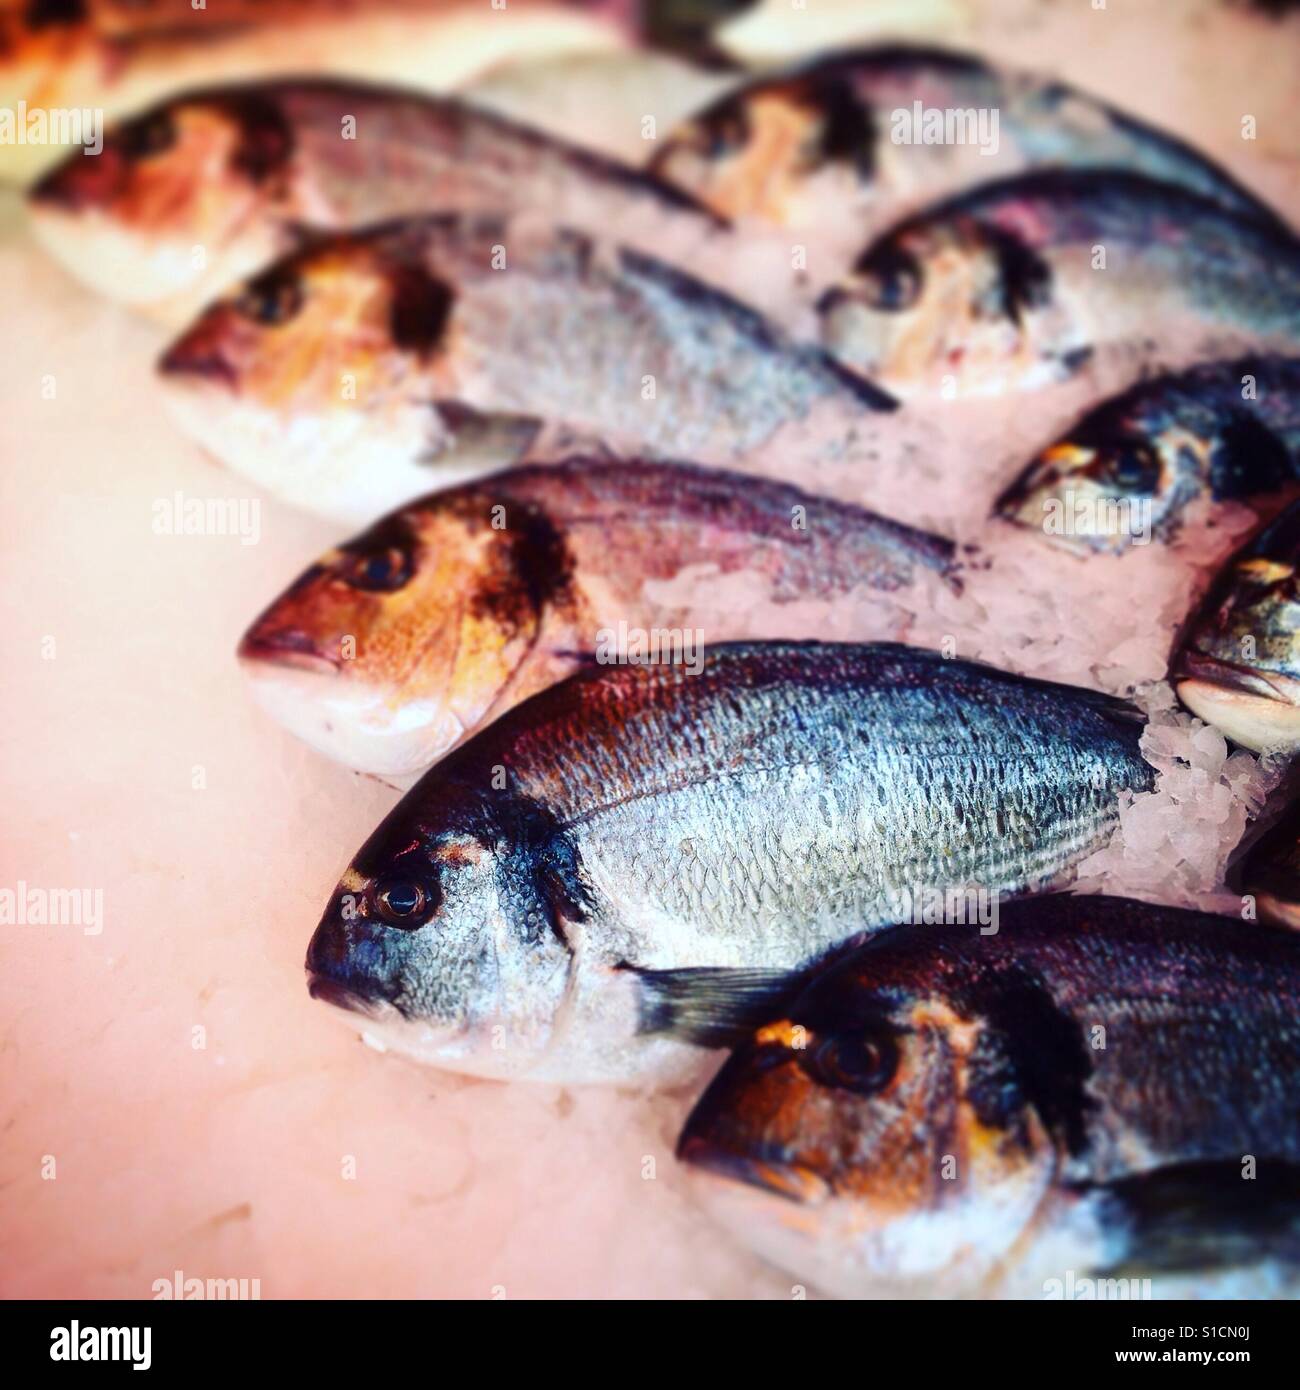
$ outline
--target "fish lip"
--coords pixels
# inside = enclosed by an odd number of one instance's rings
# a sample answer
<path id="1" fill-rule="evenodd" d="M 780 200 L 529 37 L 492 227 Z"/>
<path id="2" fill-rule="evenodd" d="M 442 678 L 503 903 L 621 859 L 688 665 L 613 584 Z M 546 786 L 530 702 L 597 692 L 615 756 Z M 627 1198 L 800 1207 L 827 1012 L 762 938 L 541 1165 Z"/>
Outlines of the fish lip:
<path id="1" fill-rule="evenodd" d="M 61 161 L 40 177 L 26 190 L 25 197 L 28 206 L 43 212 L 55 211 L 66 214 L 75 214 L 92 207 L 103 207 L 106 200 L 92 196 L 85 180 L 76 177 L 75 166 L 70 167 L 68 161 Z"/>
<path id="2" fill-rule="evenodd" d="M 399 1012 L 395 1005 L 388 1001 L 368 998 L 330 976 L 308 970 L 308 992 L 311 998 L 320 1000 L 333 1006 L 375 1020 L 394 1018 Z"/>
<path id="3" fill-rule="evenodd" d="M 162 353 L 157 364 L 157 371 L 164 377 L 188 376 L 221 383 L 234 392 L 238 384 L 238 375 L 232 363 L 216 348 L 196 348 L 183 337 Z"/>
<path id="4" fill-rule="evenodd" d="M 255 628 L 244 634 L 236 653 L 239 661 L 249 663 L 263 663 L 321 674 L 338 674 L 341 668 L 341 659 L 322 653 L 306 634 L 297 629 L 283 629 L 264 631 Z"/>
<path id="5" fill-rule="evenodd" d="M 703 1171 L 732 1181 L 759 1188 L 798 1205 L 816 1205 L 827 1200 L 831 1194 L 830 1183 L 808 1168 L 788 1160 L 770 1161 L 741 1154 L 702 1137 L 684 1135 L 678 1147 L 677 1156 L 682 1162 Z"/>
<path id="6" fill-rule="evenodd" d="M 1286 699 L 1266 676 L 1249 668 L 1240 667 L 1206 655 L 1189 646 L 1180 652 L 1169 673 L 1170 681 L 1200 680 L 1230 690 L 1287 703 Z"/>

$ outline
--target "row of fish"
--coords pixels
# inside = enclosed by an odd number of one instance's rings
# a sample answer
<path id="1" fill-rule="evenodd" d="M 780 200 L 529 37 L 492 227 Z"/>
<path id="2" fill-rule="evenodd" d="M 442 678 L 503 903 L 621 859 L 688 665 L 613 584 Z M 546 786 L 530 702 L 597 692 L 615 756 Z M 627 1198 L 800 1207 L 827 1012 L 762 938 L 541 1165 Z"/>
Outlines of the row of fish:
<path id="1" fill-rule="evenodd" d="M 1090 498 L 1108 520 L 1070 538 L 1082 549 L 1123 550 L 1133 537 L 1118 508 L 1145 503 L 1162 540 L 1205 498 L 1285 505 L 1297 476 L 1300 248 L 1271 209 L 1191 148 L 1069 88 L 930 49 L 886 48 L 840 54 L 744 84 L 656 142 L 647 168 L 633 168 L 459 101 L 338 82 L 269 81 L 172 98 L 114 130 L 97 158 L 72 157 L 32 190 L 32 218 L 49 248 L 92 286 L 185 327 L 158 364 L 182 428 L 284 498 L 367 529 L 320 558 L 251 626 L 239 650 L 264 705 L 331 757 L 411 787 L 344 871 L 307 950 L 310 993 L 345 1010 L 373 1044 L 471 1075 L 575 1083 L 694 1079 L 709 1048 L 735 1049 L 684 1125 L 678 1153 L 692 1170 L 721 1175 L 742 1236 L 798 1276 L 844 1293 L 1031 1294 L 1062 1268 L 1286 1281 L 1296 1260 L 1295 1010 L 1300 944 L 1278 928 L 1118 899 L 1048 896 L 1115 830 L 1123 798 L 1155 787 L 1139 709 L 1126 701 L 895 643 L 782 642 L 783 607 L 813 600 L 875 604 L 888 637 L 891 596 L 925 583 L 955 592 L 975 571 L 951 541 L 822 495 L 829 477 L 934 448 L 922 402 L 1040 389 L 1118 359 L 1129 385 L 1054 433 L 995 502 L 995 515 L 1040 530 L 1048 508 Z M 1288 509 L 1232 563 L 1178 642 L 1170 669 L 1182 699 L 1250 748 L 1299 742 L 1293 585 L 1300 525 Z M 1295 837 L 1285 826 L 1257 848 L 1243 880 L 1272 922 L 1293 914 Z M 889 113 L 997 110 L 1000 140 L 893 139 Z M 692 568 L 757 584 L 763 615 L 700 608 L 671 582 Z M 934 928 L 924 904 L 969 902 L 967 927 Z M 655 635 L 666 651 L 627 651 L 625 632 Z"/>
<path id="2" fill-rule="evenodd" d="M 1294 1077 L 1300 939 L 1273 926 L 1114 898 L 1008 897 L 1054 886 L 1113 829 L 1120 792 L 1149 790 L 1156 775 L 1140 753 L 1141 713 L 1121 701 L 903 647 L 771 643 L 710 647 L 698 676 L 678 666 L 590 666 L 514 708 L 432 768 L 372 835 L 341 879 L 307 952 L 312 995 L 352 1012 L 371 1044 L 471 1075 L 566 1082 L 674 1080 L 698 1074 L 697 1047 L 735 1048 L 683 1127 L 678 1153 L 688 1166 L 729 1180 L 704 1191 L 741 1238 L 799 1278 L 850 1296 L 1039 1296 L 1064 1269 L 1161 1281 L 1164 1292 L 1294 1293 L 1297 1188 Z M 1247 883 L 1274 920 L 1295 920 L 1295 823 L 1256 848 Z"/>

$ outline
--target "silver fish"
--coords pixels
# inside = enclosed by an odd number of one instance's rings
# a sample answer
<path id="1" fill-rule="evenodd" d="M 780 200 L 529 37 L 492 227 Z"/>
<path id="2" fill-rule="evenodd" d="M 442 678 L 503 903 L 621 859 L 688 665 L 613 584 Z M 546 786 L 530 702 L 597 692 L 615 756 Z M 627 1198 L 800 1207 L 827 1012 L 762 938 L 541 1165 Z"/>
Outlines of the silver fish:
<path id="1" fill-rule="evenodd" d="M 1300 484 L 1300 358 L 1262 357 L 1204 364 L 1177 375 L 1164 375 L 1142 381 L 1092 409 L 1036 457 L 996 503 L 997 514 L 1027 527 L 1045 530 L 1084 550 L 1123 551 L 1133 544 L 1172 538 L 1189 504 L 1202 498 L 1252 501 L 1286 493 Z M 1054 517 L 1078 522 L 1066 528 L 1051 525 Z"/>
<path id="2" fill-rule="evenodd" d="M 670 457 L 746 469 L 754 452 L 770 444 L 801 482 L 818 458 L 840 471 L 845 454 L 868 463 L 873 449 L 922 447 L 924 423 L 895 418 L 896 402 L 813 347 L 796 343 L 756 311 L 659 261 L 627 248 L 605 254 L 585 233 L 494 218 L 448 214 L 403 221 L 360 233 L 324 239 L 268 268 L 236 294 L 215 304 L 166 352 L 159 365 L 168 404 L 183 428 L 216 456 L 296 504 L 353 522 L 367 520 L 439 485 L 455 483 L 548 451 L 553 432 L 624 455 Z"/>
<path id="3" fill-rule="evenodd" d="M 356 83 L 296 80 L 260 82 L 192 92 L 165 101 L 107 132 L 99 156 L 71 155 L 35 185 L 28 199 L 34 226 L 50 251 L 76 276 L 109 298 L 142 306 L 170 322 L 182 323 L 215 294 L 301 242 L 302 229 L 343 230 L 431 210 L 558 215 L 587 230 L 661 253 L 666 244 L 697 257 L 724 224 L 690 197 L 638 170 L 460 101 Z M 724 270 L 735 248 L 716 262 Z"/>
<path id="4" fill-rule="evenodd" d="M 1143 719 L 1131 705 L 1095 692 L 1026 679 L 905 646 L 771 643 L 712 647 L 698 676 L 681 664 L 596 665 L 521 704 L 435 765 L 374 833 L 338 883 L 306 957 L 313 994 L 354 1012 L 367 1035 L 433 1064 L 473 1073 L 580 1082 L 671 1075 L 696 1065 L 686 1040 L 717 1044 L 766 1007 L 786 973 L 848 936 L 891 921 L 900 895 L 914 888 L 975 887 L 992 898 L 1055 883 L 1115 826 L 1120 791 L 1150 789 L 1155 774 L 1138 751 Z"/>
<path id="5" fill-rule="evenodd" d="M 592 652 L 662 635 L 691 644 L 691 660 L 703 660 L 703 646 L 760 632 L 767 637 L 796 635 L 780 611 L 786 604 L 899 591 L 925 571 L 954 586 L 953 543 L 862 510 L 771 481 L 685 464 L 573 458 L 515 469 L 419 500 L 330 552 L 294 581 L 249 629 L 239 650 L 260 703 L 306 741 L 350 765 L 406 785 L 457 742 L 524 699 L 576 670 Z M 694 567 L 717 575 L 748 574 L 754 598 L 736 612 L 725 595 L 712 604 L 703 586 L 692 594 L 693 608 L 655 588 Z M 899 620 L 881 616 L 880 624 L 857 637 L 902 636 Z"/>
<path id="6" fill-rule="evenodd" d="M 1116 898 L 1061 895 L 1006 904 L 994 935 L 955 926 L 904 925 L 880 934 L 818 974 L 734 1054 L 697 1105 L 683 1129 L 678 1154 L 706 1179 L 707 1198 L 741 1238 L 803 1280 L 844 1296 L 1070 1298 L 1097 1279 L 1114 1296 L 1245 1294 L 1275 1296 L 1300 1290 L 1300 938 L 1254 923 Z"/>
<path id="7" fill-rule="evenodd" d="M 1153 363 L 1168 371 L 1241 352 L 1300 353 L 1300 243 L 1284 231 L 1237 216 L 1187 190 L 1136 175 L 1110 171 L 1047 171 L 983 185 L 904 220 L 868 246 L 844 281 L 819 300 L 823 343 L 841 360 L 896 394 L 956 396 L 1032 388 L 1065 379 L 1095 355 L 1124 360 L 1134 374 Z"/>
<path id="8" fill-rule="evenodd" d="M 924 203 L 956 194 L 974 184 L 1043 167 L 1120 169 L 1177 184 L 1251 219 L 1280 227 L 1278 216 L 1231 175 L 1181 141 L 1061 82 L 991 67 L 974 56 L 934 47 L 883 45 L 839 51 L 762 76 L 720 97 L 667 135 L 649 167 L 727 217 L 768 222 L 824 240 L 855 228 L 859 237 Z"/>

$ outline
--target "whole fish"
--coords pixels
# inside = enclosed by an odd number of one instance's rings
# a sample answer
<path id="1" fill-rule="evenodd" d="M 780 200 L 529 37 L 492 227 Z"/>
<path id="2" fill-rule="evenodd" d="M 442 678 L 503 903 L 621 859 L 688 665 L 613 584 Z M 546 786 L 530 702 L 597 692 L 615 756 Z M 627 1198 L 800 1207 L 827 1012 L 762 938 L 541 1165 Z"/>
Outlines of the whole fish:
<path id="1" fill-rule="evenodd" d="M 878 934 L 823 972 L 733 1054 L 687 1119 L 678 1157 L 725 1183 L 703 1183 L 739 1237 L 800 1278 L 842 1296 L 1062 1298 L 1080 1279 L 1161 1277 L 1170 1292 L 1208 1291 L 1219 1278 L 1238 1293 L 1295 1292 L 1300 1252 L 1300 939 L 1272 927 L 1116 898 L 1061 895 L 1006 904 L 994 935 L 953 927 L 906 925 Z"/>
<path id="2" fill-rule="evenodd" d="M 1252 750 L 1300 748 L 1300 590 L 1297 585 L 1297 566 L 1300 562 L 1300 502 L 1294 503 L 1229 560 L 1177 639 L 1169 675 L 1180 699 L 1193 713 L 1215 725 L 1232 740 Z"/>
<path id="3" fill-rule="evenodd" d="M 666 136 L 649 167 L 731 219 L 752 218 L 836 242 L 846 258 L 862 244 L 861 237 L 921 205 L 984 182 L 1039 167 L 1124 169 L 1180 185 L 1245 216 L 1278 226 L 1277 215 L 1222 169 L 1182 142 L 1062 83 L 1028 74 L 996 70 L 970 55 L 929 47 L 890 45 L 837 52 L 757 79 L 719 98 Z"/>
<path id="4" fill-rule="evenodd" d="M 1241 351 L 1300 352 L 1300 243 L 1282 231 L 1237 216 L 1190 192 L 1136 175 L 1107 171 L 1052 171 L 991 183 L 908 218 L 869 245 L 843 283 L 828 290 L 819 301 L 823 342 L 841 360 L 898 394 L 957 396 L 1036 387 L 1071 376 L 1096 352 L 1174 369 Z"/>
<path id="5" fill-rule="evenodd" d="M 1210 363 L 1176 375 L 1163 375 L 1140 382 L 1094 408 L 1037 455 L 996 503 L 996 514 L 1029 528 L 1044 529 L 1072 546 L 1100 551 L 1124 551 L 1129 545 L 1174 537 L 1187 506 L 1200 498 L 1247 500 L 1268 496 L 1300 483 L 1300 358 L 1262 357 Z M 1055 516 L 1077 521 L 1064 531 L 1050 524 Z"/>
<path id="6" fill-rule="evenodd" d="M 215 294 L 301 243 L 303 229 L 346 230 L 404 215 L 455 210 L 500 214 L 532 209 L 649 250 L 676 247 L 683 256 L 695 256 L 719 231 L 720 221 L 686 195 L 647 174 L 455 99 L 328 80 L 256 82 L 191 92 L 162 103 L 107 132 L 100 156 L 71 155 L 35 185 L 28 199 L 34 227 L 46 246 L 76 276 L 109 298 L 143 306 L 170 322 L 182 323 Z M 725 269 L 731 254 L 716 260 Z"/>
<path id="7" fill-rule="evenodd" d="M 34 0 L 30 3 L 0 6 L 0 108 L 16 112 L 22 125 L 44 112 L 43 141 L 13 140 L 0 144 L 0 180 L 23 183 L 47 168 L 81 137 L 50 117 L 64 110 L 86 111 L 113 122 L 190 89 L 310 70 L 321 76 L 408 85 L 422 91 L 445 92 L 509 59 L 616 50 L 625 40 L 608 12 L 599 16 L 553 0 L 512 0 L 507 24 L 476 0 L 232 0 L 200 6 L 193 0 Z"/>
<path id="8" fill-rule="evenodd" d="M 763 1017 L 791 971 L 847 937 L 890 921 L 903 893 L 962 887 L 994 896 L 1053 883 L 1113 829 L 1120 791 L 1150 789 L 1155 774 L 1138 751 L 1143 719 L 1131 705 L 1096 692 L 1045 683 L 900 645 L 766 644 L 710 647 L 698 675 L 682 664 L 594 665 L 512 709 L 431 769 L 364 844 L 332 896 L 306 955 L 312 994 L 357 1013 L 366 1036 L 432 1064 L 478 1074 L 578 1082 L 676 1076 L 698 1064 L 690 1043 L 718 1045 L 744 1020 Z"/>
<path id="9" fill-rule="evenodd" d="M 810 346 L 797 345 L 753 310 L 654 259 L 627 248 L 607 254 L 581 232 L 450 213 L 395 223 L 362 233 L 328 238 L 279 262 L 209 310 L 166 352 L 159 364 L 169 403 L 182 427 L 213 454 L 292 502 L 341 519 L 369 519 L 430 489 L 510 465 L 541 449 L 545 425 L 568 427 L 570 438 L 616 451 L 731 465 L 817 411 L 838 429 L 828 449 L 844 446 L 845 433 L 898 448 L 908 426 L 889 419 L 897 403 Z"/>
<path id="10" fill-rule="evenodd" d="M 530 695 L 578 669 L 590 652 L 621 650 L 638 640 L 690 642 L 692 661 L 702 661 L 702 647 L 749 634 L 755 613 L 725 605 L 693 610 L 655 593 L 655 585 L 693 566 L 713 575 L 750 574 L 758 601 L 780 606 L 801 600 L 843 598 L 858 589 L 888 592 L 904 587 L 923 569 L 954 583 L 952 543 L 783 484 L 690 465 L 572 458 L 514 470 L 423 498 L 322 557 L 287 589 L 249 629 L 238 650 L 259 702 L 305 741 L 351 766 L 401 782 L 422 771 L 462 738 Z M 766 636 L 782 636 L 780 615 L 765 611 Z"/>

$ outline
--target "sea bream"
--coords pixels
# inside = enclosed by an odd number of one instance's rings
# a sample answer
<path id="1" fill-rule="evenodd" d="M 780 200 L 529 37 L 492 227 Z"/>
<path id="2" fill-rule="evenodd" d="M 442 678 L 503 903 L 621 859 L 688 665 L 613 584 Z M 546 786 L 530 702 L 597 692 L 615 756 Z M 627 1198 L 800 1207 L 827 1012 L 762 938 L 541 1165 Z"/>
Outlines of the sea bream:
<path id="1" fill-rule="evenodd" d="M 1138 749 L 1144 719 L 1132 705 L 1092 691 L 1046 683 L 905 646 L 768 643 L 710 647 L 697 675 L 685 664 L 593 665 L 510 710 L 435 765 L 378 827 L 341 878 L 307 951 L 311 993 L 353 1012 L 355 1024 L 370 1040 L 454 1071 L 572 1083 L 677 1077 L 700 1066 L 697 1044 L 722 1045 L 743 1021 L 761 1021 L 794 970 L 845 938 L 890 922 L 900 897 L 917 889 L 983 891 L 985 901 L 1058 882 L 1116 826 L 1120 792 L 1150 790 L 1155 774 Z"/>
<path id="2" fill-rule="evenodd" d="M 971 55 L 929 47 L 889 45 L 840 51 L 763 76 L 725 94 L 663 138 L 649 167 L 731 219 L 774 223 L 838 251 L 842 267 L 870 234 L 909 211 L 977 184 L 1037 168 L 1115 168 L 1180 185 L 1252 219 L 1277 225 L 1277 215 L 1227 173 L 1188 145 L 1058 81 L 991 67 Z"/>
<path id="3" fill-rule="evenodd" d="M 698 258 L 720 233 L 721 220 L 681 192 L 634 168 L 451 98 L 324 80 L 256 82 L 191 92 L 155 106 L 106 132 L 102 154 L 92 159 L 74 153 L 36 184 L 28 200 L 37 235 L 73 274 L 110 299 L 147 307 L 156 316 L 180 325 L 215 294 L 302 242 L 302 229 L 345 230 L 409 214 L 454 210 L 499 214 L 531 210 L 655 252 L 671 246 L 685 258 Z M 720 273 L 737 259 L 732 241 L 722 236 L 727 252 L 715 258 Z"/>
<path id="4" fill-rule="evenodd" d="M 785 475 L 806 481 L 819 458 L 845 474 L 844 453 L 869 464 L 872 449 L 920 447 L 928 422 L 894 418 L 895 400 L 839 366 L 817 348 L 796 343 L 756 312 L 701 282 L 633 249 L 607 250 L 579 231 L 475 215 L 448 214 L 401 221 L 363 232 L 330 237 L 282 260 L 209 309 L 160 359 L 167 402 L 182 428 L 218 458 L 295 504 L 356 524 L 430 491 L 558 448 L 556 438 L 631 456 L 675 457 L 762 472 L 750 457 L 763 445 L 776 450 Z"/>
<path id="5" fill-rule="evenodd" d="M 898 395 L 949 397 L 1027 389 L 1066 379 L 1095 356 L 1126 365 L 1130 379 L 1149 366 L 1168 371 L 1247 352 L 1300 352 L 1300 243 L 1283 231 L 1236 215 L 1194 193 L 1138 175 L 1107 171 L 1050 171 L 989 183 L 907 218 L 867 246 L 845 279 L 819 299 L 823 343 L 842 361 Z"/>
<path id="6" fill-rule="evenodd" d="M 1227 562 L 1197 609 L 1192 613 L 1175 643 L 1169 677 L 1183 703 L 1194 713 L 1217 727 L 1231 739 L 1252 751 L 1300 749 L 1300 586 L 1296 577 L 1300 558 L 1300 501 L 1285 510 Z"/>
<path id="7" fill-rule="evenodd" d="M 1086 1297 L 1084 1280 L 1132 1279 L 1129 1296 L 1295 1295 L 1300 1280 L 1300 939 L 1275 927 L 1117 898 L 1056 895 L 1006 904 L 993 935 L 962 926 L 902 925 L 878 934 L 819 974 L 737 1049 L 692 1111 L 679 1140 L 678 1155 L 700 1175 L 700 1193 L 738 1237 L 803 1282 L 846 1297 Z"/>
<path id="8" fill-rule="evenodd" d="M 66 110 L 90 110 L 112 122 L 188 89 L 299 72 L 405 85 L 442 94 L 510 59 L 618 51 L 625 39 L 609 12 L 598 15 L 555 0 L 511 0 L 508 23 L 502 23 L 477 0 L 220 0 L 219 5 L 184 0 L 21 0 L 0 5 L 0 107 L 32 118 Z M 55 121 L 47 121 L 43 143 L 17 140 L 0 143 L 0 179 L 20 184 L 47 168 L 78 140 Z"/>
<path id="9" fill-rule="evenodd" d="M 1148 378 L 1095 407 L 1037 455 L 996 503 L 996 514 L 1031 529 L 1042 529 L 1053 515 L 1070 515 L 1078 524 L 1052 533 L 1080 550 L 1123 551 L 1136 542 L 1166 541 L 1176 535 L 1188 505 L 1201 499 L 1254 501 L 1283 495 L 1300 485 L 1300 358 L 1264 357 L 1203 364 L 1183 373 Z"/>
<path id="10" fill-rule="evenodd" d="M 704 646 L 760 632 L 765 637 L 796 636 L 782 612 L 791 604 L 826 603 L 888 595 L 911 584 L 923 572 L 955 586 L 953 544 L 943 539 L 773 481 L 679 463 L 572 458 L 510 471 L 423 498 L 324 555 L 271 604 L 245 634 L 238 651 L 259 703 L 311 745 L 359 769 L 405 785 L 457 742 L 530 695 L 574 672 L 593 652 L 626 653 L 636 640 L 676 643 L 682 660 L 702 662 Z M 873 606 L 874 627 L 854 637 L 898 637 L 906 630 L 902 610 Z M 749 577 L 749 602 L 737 606 L 734 589 L 711 602 L 712 589 L 733 575 Z M 674 581 L 688 571 L 698 575 L 688 601 Z"/>

